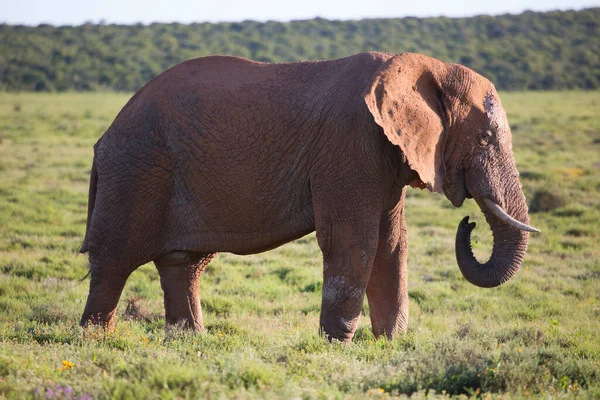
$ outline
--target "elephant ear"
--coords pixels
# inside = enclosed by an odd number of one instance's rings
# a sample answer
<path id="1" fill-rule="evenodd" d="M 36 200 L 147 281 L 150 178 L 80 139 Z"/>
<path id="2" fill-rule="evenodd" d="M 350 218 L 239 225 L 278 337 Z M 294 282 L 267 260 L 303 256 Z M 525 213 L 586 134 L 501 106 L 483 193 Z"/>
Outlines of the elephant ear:
<path id="1" fill-rule="evenodd" d="M 444 134 L 447 118 L 443 97 L 441 81 L 447 73 L 448 66 L 440 61 L 418 54 L 404 53 L 393 57 L 380 67 L 363 93 L 364 100 L 376 123 L 383 128 L 384 133 L 390 142 L 400 147 L 405 156 L 410 167 L 417 172 L 421 180 L 430 191 L 441 192 L 445 176 L 445 169 L 443 159 Z"/>

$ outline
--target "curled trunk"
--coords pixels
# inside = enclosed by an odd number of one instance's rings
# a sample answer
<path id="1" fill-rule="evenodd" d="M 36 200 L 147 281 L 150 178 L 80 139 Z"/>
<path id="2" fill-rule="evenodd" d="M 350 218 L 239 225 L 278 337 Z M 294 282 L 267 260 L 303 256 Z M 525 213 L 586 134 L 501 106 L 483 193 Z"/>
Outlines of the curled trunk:
<path id="1" fill-rule="evenodd" d="M 494 215 L 484 203 L 478 199 L 477 201 L 485 216 L 487 221 L 491 228 L 494 240 L 492 254 L 489 260 L 485 263 L 479 263 L 472 251 L 470 237 L 475 224 L 468 221 L 469 217 L 465 217 L 460 223 L 457 231 L 455 248 L 458 265 L 464 277 L 473 284 L 480 287 L 495 287 L 509 280 L 518 270 L 525 256 L 529 236 L 528 232 L 523 231 L 507 224 Z M 519 200 L 518 204 L 511 206 L 509 214 L 514 218 L 526 224 L 529 222 L 525 200 L 521 192 L 520 196 L 514 196 Z"/>

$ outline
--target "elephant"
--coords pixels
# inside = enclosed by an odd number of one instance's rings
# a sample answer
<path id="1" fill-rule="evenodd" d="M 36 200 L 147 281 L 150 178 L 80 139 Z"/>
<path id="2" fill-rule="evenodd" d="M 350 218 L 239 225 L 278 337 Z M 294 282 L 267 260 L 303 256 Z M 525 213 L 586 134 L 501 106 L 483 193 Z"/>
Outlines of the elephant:
<path id="1" fill-rule="evenodd" d="M 197 332 L 204 329 L 198 285 L 202 271 L 218 251 L 244 255 L 267 251 L 315 231 L 323 259 L 323 279 L 319 326 L 329 340 L 352 341 L 366 294 L 373 333 L 390 338 L 408 329 L 407 234 L 404 206 L 406 189 L 410 186 L 444 194 L 456 208 L 467 198 L 475 199 L 493 232 L 494 242 L 490 260 L 480 264 L 471 252 L 470 237 L 475 224 L 464 218 L 458 226 L 455 249 L 458 266 L 467 280 L 478 287 L 496 287 L 511 278 L 521 265 L 533 227 L 529 226 L 528 208 L 512 152 L 511 132 L 494 84 L 469 68 L 418 54 L 369 52 L 334 60 L 273 64 L 226 56 L 211 56 L 184 61 L 152 79 L 130 99 L 95 145 L 91 171 L 86 232 L 80 252 L 88 253 L 91 279 L 87 302 L 80 323 L 113 328 L 118 301 L 129 275 L 139 266 L 153 260 L 160 276 L 167 326 L 181 325 Z"/>

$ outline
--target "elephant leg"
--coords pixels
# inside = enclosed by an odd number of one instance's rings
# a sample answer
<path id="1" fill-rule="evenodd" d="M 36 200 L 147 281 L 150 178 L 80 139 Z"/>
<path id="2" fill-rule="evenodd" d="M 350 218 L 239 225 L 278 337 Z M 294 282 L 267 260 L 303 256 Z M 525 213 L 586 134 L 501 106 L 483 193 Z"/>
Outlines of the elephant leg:
<path id="1" fill-rule="evenodd" d="M 116 310 L 118 302 L 130 272 L 124 273 L 112 273 L 115 271 L 122 271 L 118 268 L 99 267 L 93 264 L 90 269 L 91 273 L 91 277 L 89 293 L 86 305 L 80 321 L 80 325 L 85 327 L 89 323 L 102 326 L 110 330 L 114 328 Z"/>
<path id="2" fill-rule="evenodd" d="M 379 239 L 377 251 L 367 288 L 367 299 L 368 299 L 373 332 L 376 337 L 384 334 L 389 338 L 400 332 L 406 332 L 408 320 L 407 265 L 407 235 L 404 214 L 404 192 L 401 199 L 394 209 L 383 214 L 380 223 Z"/>
<path id="3" fill-rule="evenodd" d="M 380 212 L 369 212 L 357 206 L 351 204 L 343 208 L 338 202 L 336 211 L 324 210 L 316 206 L 315 223 L 319 245 L 323 253 L 323 261 L 324 275 L 320 321 L 320 326 L 329 340 L 335 339 L 348 343 L 354 335 L 362 308 L 366 288 L 377 246 L 379 218 Z"/>
<path id="4" fill-rule="evenodd" d="M 160 276 L 161 286 L 163 290 L 166 321 L 167 325 L 180 325 L 198 332 L 204 329 L 199 292 L 199 282 L 201 274 L 206 266 L 214 257 L 215 253 L 202 254 L 179 251 L 173 251 L 162 256 L 154 261 Z"/>

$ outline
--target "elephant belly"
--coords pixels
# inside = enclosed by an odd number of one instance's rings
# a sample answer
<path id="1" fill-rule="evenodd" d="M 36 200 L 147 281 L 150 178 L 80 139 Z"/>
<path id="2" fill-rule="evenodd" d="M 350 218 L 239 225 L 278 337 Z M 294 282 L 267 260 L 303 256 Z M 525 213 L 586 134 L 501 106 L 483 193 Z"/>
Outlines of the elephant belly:
<path id="1" fill-rule="evenodd" d="M 257 147 L 248 141 L 242 146 L 232 142 L 228 135 L 219 145 L 220 151 L 214 154 L 195 154 L 197 148 L 207 149 L 218 146 L 205 140 L 195 146 L 178 146 L 186 150 L 178 155 L 173 170 L 177 171 L 178 179 L 174 178 L 167 218 L 169 247 L 185 245 L 194 249 L 180 249 L 207 252 L 228 252 L 245 254 L 261 252 L 306 235 L 314 230 L 314 215 L 308 174 L 310 162 L 305 158 L 300 162 L 290 162 L 292 155 L 300 153 L 299 149 L 289 149 L 287 156 L 273 143 L 273 148 Z M 282 161 L 278 163 L 273 157 L 264 155 L 277 153 Z"/>
<path id="2" fill-rule="evenodd" d="M 164 251 L 181 250 L 186 250 L 206 253 L 211 252 L 230 252 L 236 254 L 254 254 L 272 249 L 303 236 L 314 231 L 314 217 L 311 209 L 299 210 L 284 221 L 274 218 L 270 220 L 264 220 L 262 224 L 251 225 L 240 221 L 233 226 L 229 224 L 231 216 L 221 218 L 213 212 L 209 219 L 200 215 L 190 218 L 188 213 L 187 218 L 171 218 L 172 223 L 168 230 L 168 237 L 165 241 L 166 246 Z"/>
<path id="3" fill-rule="evenodd" d="M 285 196 L 281 194 L 259 195 L 252 190 L 245 193 L 235 190 L 229 191 L 214 191 L 206 193 L 201 192 L 190 197 L 188 201 L 180 201 L 186 196 L 174 196 L 167 219 L 168 234 L 165 251 L 178 250 L 186 250 L 202 252 L 229 252 L 237 254 L 254 254 L 274 248 L 314 231 L 314 216 L 311 197 L 301 195 L 303 191 L 299 187 L 296 193 Z"/>

